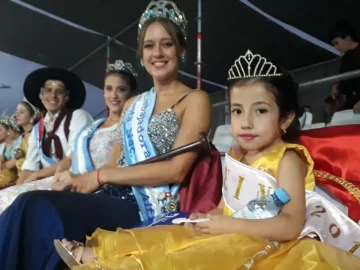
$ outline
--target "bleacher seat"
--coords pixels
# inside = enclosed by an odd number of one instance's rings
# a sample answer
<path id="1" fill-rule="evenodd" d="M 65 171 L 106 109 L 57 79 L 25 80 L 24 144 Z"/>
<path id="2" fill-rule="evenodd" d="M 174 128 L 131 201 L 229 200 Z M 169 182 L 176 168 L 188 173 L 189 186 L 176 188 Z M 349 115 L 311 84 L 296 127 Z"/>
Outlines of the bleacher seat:
<path id="1" fill-rule="evenodd" d="M 354 110 L 345 110 L 334 113 L 330 123 L 326 126 L 332 126 L 349 125 L 360 124 L 360 114 L 356 114 L 352 111 Z"/>
<path id="2" fill-rule="evenodd" d="M 216 128 L 212 142 L 219 151 L 219 152 L 224 153 L 228 151 L 231 145 L 233 140 L 231 128 L 231 127 L 230 123 L 229 125 L 223 125 L 219 126 Z"/>
<path id="3" fill-rule="evenodd" d="M 312 113 L 308 112 L 304 112 L 302 116 L 299 119 L 301 129 L 311 129 L 307 127 L 311 127 L 312 122 L 313 118 L 313 117 Z"/>

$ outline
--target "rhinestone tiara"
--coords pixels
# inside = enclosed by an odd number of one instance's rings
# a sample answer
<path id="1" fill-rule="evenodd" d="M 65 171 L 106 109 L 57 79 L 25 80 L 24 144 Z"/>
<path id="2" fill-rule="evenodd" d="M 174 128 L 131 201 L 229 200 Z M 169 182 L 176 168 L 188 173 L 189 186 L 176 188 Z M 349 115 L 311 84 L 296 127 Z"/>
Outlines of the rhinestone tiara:
<path id="1" fill-rule="evenodd" d="M 108 73 L 114 71 L 123 71 L 128 73 L 135 77 L 139 76 L 138 75 L 137 73 L 131 64 L 131 63 L 124 62 L 121 60 L 116 60 L 113 64 L 109 64 L 106 69 L 106 73 Z"/>
<path id="2" fill-rule="evenodd" d="M 32 105 L 25 97 L 23 101 L 27 103 L 32 109 L 34 112 L 34 118 L 36 119 L 40 117 L 41 116 L 41 112 L 38 108 L 33 105 Z"/>
<path id="3" fill-rule="evenodd" d="M 150 19 L 159 17 L 169 19 L 178 26 L 186 40 L 187 34 L 187 26 L 188 22 L 187 21 L 184 13 L 178 9 L 175 3 L 171 1 L 157 0 L 159 1 L 151 1 L 142 15 L 139 22 L 138 33 L 143 29 L 143 25 Z"/>
<path id="4" fill-rule="evenodd" d="M 231 67 L 228 72 L 228 80 L 241 79 L 246 79 L 259 77 L 263 77 L 282 76 L 283 74 L 278 72 L 278 68 L 274 64 L 270 62 L 265 58 L 258 54 L 253 54 L 249 49 L 245 55 L 241 55 L 234 63 Z"/>
<path id="5" fill-rule="evenodd" d="M 7 110 L 6 110 L 1 114 L 0 119 L 0 123 L 2 123 L 6 125 L 9 125 L 9 116 L 7 114 Z"/>

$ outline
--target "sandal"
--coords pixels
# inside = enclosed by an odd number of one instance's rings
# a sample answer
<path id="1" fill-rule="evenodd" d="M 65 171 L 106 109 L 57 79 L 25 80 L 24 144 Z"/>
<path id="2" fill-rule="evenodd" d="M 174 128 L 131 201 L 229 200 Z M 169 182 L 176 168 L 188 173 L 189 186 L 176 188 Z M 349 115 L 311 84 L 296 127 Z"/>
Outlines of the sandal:
<path id="1" fill-rule="evenodd" d="M 55 241 L 54 239 L 54 245 L 56 250 L 61 258 L 70 269 L 81 264 L 81 259 L 83 255 L 84 251 L 84 244 L 76 241 L 71 241 L 69 245 L 64 245 L 60 240 L 56 239 Z M 76 256 L 75 256 L 74 252 L 77 248 L 81 249 Z M 72 245 L 71 249 L 67 249 L 70 244 Z"/>

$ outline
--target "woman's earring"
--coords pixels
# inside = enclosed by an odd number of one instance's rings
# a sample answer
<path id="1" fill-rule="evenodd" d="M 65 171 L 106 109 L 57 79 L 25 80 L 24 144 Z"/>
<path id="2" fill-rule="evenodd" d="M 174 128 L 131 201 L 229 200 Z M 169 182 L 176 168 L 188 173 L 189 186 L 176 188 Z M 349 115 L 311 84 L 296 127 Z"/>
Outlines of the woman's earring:
<path id="1" fill-rule="evenodd" d="M 144 62 L 142 58 L 140 61 L 140 64 L 143 68 L 144 66 Z"/>
<path id="2" fill-rule="evenodd" d="M 184 54 L 183 54 L 180 56 L 181 62 L 185 63 L 186 59 L 186 55 Z"/>
<path id="3" fill-rule="evenodd" d="M 282 129 L 282 134 L 286 134 L 286 132 L 287 132 L 285 128 Z"/>

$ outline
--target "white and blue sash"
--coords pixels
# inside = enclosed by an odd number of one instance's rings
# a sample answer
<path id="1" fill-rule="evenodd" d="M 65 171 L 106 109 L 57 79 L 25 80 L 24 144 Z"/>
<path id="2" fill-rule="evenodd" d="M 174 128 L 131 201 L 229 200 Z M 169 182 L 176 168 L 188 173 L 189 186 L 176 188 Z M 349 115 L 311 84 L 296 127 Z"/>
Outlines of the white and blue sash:
<path id="1" fill-rule="evenodd" d="M 157 153 L 148 135 L 148 127 L 155 106 L 156 96 L 156 92 L 153 87 L 151 90 L 138 96 L 132 104 L 124 117 L 124 123 L 123 127 L 124 135 L 124 154 L 126 162 L 128 166 L 133 165 L 144 160 L 148 159 L 157 155 Z M 142 220 L 154 217 L 163 213 L 170 212 L 178 210 L 180 185 L 163 185 L 154 187 L 152 186 L 131 186 L 139 207 Z"/>
<path id="2" fill-rule="evenodd" d="M 93 166 L 89 150 L 89 141 L 93 136 L 98 127 L 104 123 L 106 119 L 99 119 L 83 129 L 78 133 L 74 142 L 73 155 L 71 170 L 71 172 L 77 175 L 81 175 L 95 170 L 94 166 Z"/>
<path id="3" fill-rule="evenodd" d="M 39 151 L 41 158 L 41 164 L 43 168 L 46 168 L 57 163 L 57 160 L 55 158 L 51 158 L 44 154 L 42 147 L 42 144 L 43 138 L 40 138 L 39 131 L 39 123 L 37 123 L 34 127 L 35 132 L 35 136 Z"/>

